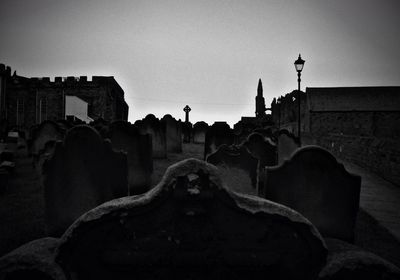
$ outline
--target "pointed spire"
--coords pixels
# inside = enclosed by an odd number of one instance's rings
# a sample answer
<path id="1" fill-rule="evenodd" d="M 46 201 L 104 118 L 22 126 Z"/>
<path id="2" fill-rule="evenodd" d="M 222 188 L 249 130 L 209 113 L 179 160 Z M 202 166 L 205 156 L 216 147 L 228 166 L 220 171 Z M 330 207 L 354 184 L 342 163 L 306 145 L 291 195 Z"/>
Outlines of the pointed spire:
<path id="1" fill-rule="evenodd" d="M 263 93 L 262 82 L 260 78 L 259 81 L 257 91 L 257 96 L 263 96 Z"/>

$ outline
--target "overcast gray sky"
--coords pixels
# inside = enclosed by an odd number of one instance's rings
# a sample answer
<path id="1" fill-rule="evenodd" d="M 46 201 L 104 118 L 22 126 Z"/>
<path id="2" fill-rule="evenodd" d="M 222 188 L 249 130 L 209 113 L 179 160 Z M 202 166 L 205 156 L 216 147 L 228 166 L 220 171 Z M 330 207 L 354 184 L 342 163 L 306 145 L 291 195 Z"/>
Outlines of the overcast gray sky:
<path id="1" fill-rule="evenodd" d="M 302 87 L 359 86 L 381 86 L 400 85 L 400 0 L 344 0 L 250 1 L 152 0 L 140 1 L 72 0 L 68 1 L 46 0 L 0 0 L 0 62 L 8 65 L 20 75 L 28 77 L 98 75 L 113 75 L 125 92 L 125 98 L 130 107 L 129 120 L 133 121 L 153 112 L 159 118 L 168 113 L 178 118 L 184 119 L 183 107 L 187 104 L 192 107 L 191 122 L 202 120 L 212 123 L 217 120 L 225 120 L 232 124 L 238 121 L 241 116 L 254 116 L 257 85 L 259 77 L 263 82 L 265 99 L 268 107 L 274 97 L 280 96 L 297 88 L 296 75 L 293 64 L 300 52 L 306 61 L 302 76 Z"/>

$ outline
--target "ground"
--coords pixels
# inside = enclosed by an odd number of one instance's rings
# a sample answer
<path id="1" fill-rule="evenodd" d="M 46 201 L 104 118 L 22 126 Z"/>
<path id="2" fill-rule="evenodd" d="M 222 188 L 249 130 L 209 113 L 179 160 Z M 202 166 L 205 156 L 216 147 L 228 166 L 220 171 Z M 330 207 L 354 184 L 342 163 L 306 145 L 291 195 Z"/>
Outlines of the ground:
<path id="1" fill-rule="evenodd" d="M 46 236 L 44 218 L 44 209 L 43 188 L 39 181 L 39 177 L 32 165 L 32 159 L 27 156 L 25 150 L 19 150 L 16 161 L 17 166 L 5 194 L 0 194 L 0 256 L 31 240 Z M 400 267 L 400 251 L 399 230 L 400 220 L 392 210 L 398 209 L 397 203 L 400 199 L 400 188 L 393 186 L 374 175 L 353 164 L 345 163 L 346 168 L 351 172 L 361 175 L 363 179 L 360 204 L 361 208 L 359 212 L 356 227 L 356 237 L 355 244 L 383 257 Z M 203 158 L 203 145 L 197 144 L 183 144 L 183 153 L 175 154 L 169 154 L 167 159 L 158 159 L 154 161 L 154 172 L 152 178 L 152 186 L 156 185 L 160 180 L 168 166 L 186 158 Z"/>

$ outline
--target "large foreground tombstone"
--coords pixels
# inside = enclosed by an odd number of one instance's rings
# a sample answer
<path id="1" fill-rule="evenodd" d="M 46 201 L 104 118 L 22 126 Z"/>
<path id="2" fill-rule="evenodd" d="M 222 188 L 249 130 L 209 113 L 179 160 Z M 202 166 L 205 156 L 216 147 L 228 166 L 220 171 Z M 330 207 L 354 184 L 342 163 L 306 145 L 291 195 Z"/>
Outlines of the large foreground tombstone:
<path id="1" fill-rule="evenodd" d="M 259 160 L 251 155 L 247 149 L 243 146 L 230 145 L 223 144 L 213 153 L 207 156 L 207 162 L 208 162 L 218 167 L 221 177 L 231 189 L 237 192 L 248 194 L 256 195 L 256 192 L 258 184 Z"/>
<path id="2" fill-rule="evenodd" d="M 69 228 L 59 240 L 43 239 L 14 251 L 0 260 L 0 277 L 24 272 L 18 260 L 25 261 L 25 266 L 33 272 L 44 274 L 49 279 L 163 279 L 260 279 L 264 274 L 272 279 L 315 279 L 325 263 L 327 252 L 324 242 L 315 227 L 301 215 L 293 210 L 254 196 L 246 196 L 230 192 L 218 175 L 218 171 L 214 166 L 195 159 L 188 159 L 170 167 L 159 184 L 153 189 L 142 195 L 122 198 L 105 203 L 82 216 Z M 41 258 L 31 252 L 39 252 Z M 60 267 L 65 274 L 60 276 Z M 40 259 L 47 260 L 44 264 Z"/>
<path id="3" fill-rule="evenodd" d="M 268 166 L 272 166 L 277 165 L 277 145 L 268 138 L 266 138 L 261 134 L 256 132 L 249 135 L 247 139 L 242 145 L 246 147 L 252 155 L 260 161 L 260 167 L 262 168 Z"/>
<path id="4" fill-rule="evenodd" d="M 148 134 L 141 134 L 135 126 L 125 121 L 118 121 L 111 123 L 107 137 L 111 140 L 113 148 L 127 153 L 128 173 L 128 178 L 129 194 L 134 195 L 146 192 L 151 187 L 151 176 L 153 169 L 152 146 L 151 136 Z"/>
<path id="5" fill-rule="evenodd" d="M 201 122 L 196 122 L 193 127 L 193 143 L 200 144 L 204 144 L 205 142 L 205 137 L 208 127 L 209 127 L 207 123 L 203 121 L 199 121 Z"/>
<path id="6" fill-rule="evenodd" d="M 45 204 L 46 221 L 50 233 L 56 235 L 63 232 L 74 220 L 87 211 L 106 201 L 119 197 L 128 195 L 127 180 L 127 162 L 126 155 L 122 153 L 118 153 L 112 150 L 109 140 L 103 141 L 98 132 L 89 126 L 83 125 L 79 125 L 69 130 L 63 143 L 59 141 L 56 145 L 53 157 L 44 164 L 43 168 L 44 172 Z"/>
<path id="7" fill-rule="evenodd" d="M 210 127 L 209 127 L 206 133 L 205 140 L 204 153 L 204 157 L 205 161 L 208 155 L 216 151 L 221 144 L 232 145 L 234 142 L 234 135 L 232 130 L 229 125 L 225 122 L 216 122 Z"/>
<path id="8" fill-rule="evenodd" d="M 150 134 L 152 138 L 152 142 L 153 158 L 166 158 L 167 156 L 166 134 L 165 125 L 162 124 L 159 119 L 152 114 L 148 114 L 143 120 L 139 120 L 134 123 L 139 129 L 142 134 Z"/>
<path id="9" fill-rule="evenodd" d="M 32 130 L 31 137 L 30 146 L 31 144 L 30 151 L 34 159 L 34 163 L 36 164 L 40 151 L 45 148 L 46 143 L 49 141 L 54 141 L 63 140 L 65 134 L 65 130 L 61 129 L 61 127 L 56 123 L 52 121 L 46 120 Z"/>
<path id="10" fill-rule="evenodd" d="M 313 223 L 324 236 L 337 238 L 343 240 L 352 242 L 354 238 L 354 227 L 359 207 L 359 201 L 361 182 L 361 177 L 347 172 L 342 164 L 338 163 L 334 156 L 324 149 L 318 146 L 306 146 L 299 149 L 294 153 L 289 161 L 285 161 L 282 165 L 274 167 L 267 167 L 264 176 L 264 188 L 261 189 L 259 195 L 273 201 L 287 206 L 301 213 Z"/>
<path id="11" fill-rule="evenodd" d="M 280 130 L 278 133 L 278 163 L 281 164 L 285 161 L 283 160 L 289 159 L 293 153 L 294 152 L 300 147 L 300 142 L 298 138 L 288 131 L 289 130 L 283 129 L 285 130 Z"/>
<path id="12" fill-rule="evenodd" d="M 178 121 L 170 115 L 168 114 L 161 119 L 161 123 L 163 123 L 165 127 L 166 135 L 166 142 L 167 152 L 180 153 L 182 152 L 182 124 L 180 120 Z"/>

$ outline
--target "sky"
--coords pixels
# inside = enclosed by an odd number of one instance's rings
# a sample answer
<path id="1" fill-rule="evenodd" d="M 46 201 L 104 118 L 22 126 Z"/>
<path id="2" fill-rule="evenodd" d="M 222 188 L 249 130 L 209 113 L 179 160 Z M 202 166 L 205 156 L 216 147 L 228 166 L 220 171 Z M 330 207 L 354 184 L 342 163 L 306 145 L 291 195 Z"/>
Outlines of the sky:
<path id="1" fill-rule="evenodd" d="M 233 0 L 143 0 L 110 1 L 104 0 L 0 0 L 0 62 L 10 66 L 20 76 L 35 77 L 78 76 L 113 76 L 125 92 L 125 99 L 129 106 L 129 121 L 133 122 L 151 113 L 160 118 L 167 113 L 184 120 L 183 106 L 188 105 L 192 108 L 189 119 L 192 123 L 203 120 L 211 124 L 215 121 L 226 121 L 233 126 L 242 116 L 255 116 L 255 97 L 257 92 L 258 78 L 262 79 L 267 108 L 273 99 L 297 89 L 297 75 L 293 64 L 300 52 L 306 62 L 302 74 L 301 88 L 312 87 L 369 86 L 400 86 L 400 0 L 292 0 L 237 1 Z"/>

